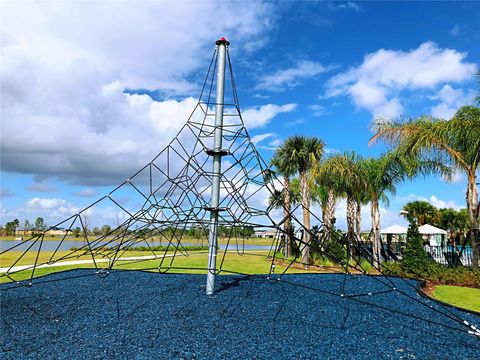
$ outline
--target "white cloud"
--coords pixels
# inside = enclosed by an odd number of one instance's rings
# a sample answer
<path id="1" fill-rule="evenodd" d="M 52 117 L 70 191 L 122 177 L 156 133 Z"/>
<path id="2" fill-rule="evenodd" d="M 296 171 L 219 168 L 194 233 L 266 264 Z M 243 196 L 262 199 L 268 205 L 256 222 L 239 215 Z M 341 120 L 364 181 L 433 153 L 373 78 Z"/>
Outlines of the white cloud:
<path id="1" fill-rule="evenodd" d="M 340 153 L 340 150 L 339 149 L 331 148 L 324 148 L 325 155 L 326 154 L 336 154 Z"/>
<path id="2" fill-rule="evenodd" d="M 463 171 L 456 171 L 452 174 L 451 179 L 443 178 L 446 182 L 453 183 L 460 183 L 465 182 L 465 175 Z"/>
<path id="3" fill-rule="evenodd" d="M 301 118 L 297 119 L 296 119 L 292 121 L 287 122 L 285 125 L 287 127 L 291 127 L 297 125 L 299 125 L 305 123 L 305 119 Z"/>
<path id="4" fill-rule="evenodd" d="M 450 178 L 447 176 L 441 176 L 441 179 L 446 182 L 448 183 L 452 183 L 456 184 L 461 183 L 465 183 L 466 185 L 466 179 L 465 172 L 460 169 L 456 169 L 451 175 Z M 479 175 L 479 171 L 477 171 L 477 178 Z M 466 187 L 465 190 L 466 192 Z"/>
<path id="5" fill-rule="evenodd" d="M 361 11 L 362 10 L 361 6 L 357 3 L 348 1 L 348 2 L 338 4 L 336 6 L 331 3 L 330 3 L 332 8 L 333 5 L 334 9 L 347 10 L 353 10 L 357 12 Z"/>
<path id="6" fill-rule="evenodd" d="M 128 218 L 128 214 L 110 202 L 103 202 L 99 205 L 83 210 L 64 199 L 60 198 L 43 198 L 35 197 L 25 202 L 23 206 L 8 210 L 0 207 L 0 215 L 4 218 L 12 218 L 17 217 L 22 221 L 25 219 L 35 220 L 38 216 L 44 218 L 45 222 L 49 226 L 54 226 L 58 224 L 62 227 L 67 228 L 72 224 L 73 218 L 67 221 L 63 221 L 73 215 L 80 214 L 83 224 L 87 224 L 90 229 L 95 226 L 100 226 L 104 224 L 109 224 L 114 226 L 124 221 Z M 73 227 L 82 226 L 78 217 Z M 127 206 L 124 202 L 121 206 Z"/>
<path id="7" fill-rule="evenodd" d="M 415 90 L 422 89 L 433 90 L 439 85 L 449 82 L 462 82 L 471 79 L 477 69 L 476 64 L 465 61 L 467 54 L 451 49 L 442 49 L 432 42 L 425 42 L 416 49 L 405 51 L 381 49 L 373 53 L 366 55 L 362 64 L 343 73 L 337 74 L 328 81 L 327 86 L 326 97 L 340 96 L 344 94 L 350 95 L 355 105 L 371 112 L 374 117 L 383 117 L 388 118 L 400 115 L 403 109 L 400 99 L 400 92 L 406 90 Z"/>
<path id="8" fill-rule="evenodd" d="M 380 205 L 380 219 L 381 229 L 395 224 L 406 224 L 406 221 L 398 214 L 400 213 L 388 209 Z M 337 227 L 343 230 L 347 230 L 346 213 L 346 202 L 343 198 L 342 200 L 338 201 L 335 213 L 336 223 Z M 361 231 L 367 231 L 371 230 L 372 225 L 371 218 L 371 208 L 369 204 L 361 206 Z M 317 214 L 321 214 L 320 209 Z"/>
<path id="9" fill-rule="evenodd" d="M 242 115 L 245 125 L 248 129 L 259 128 L 264 126 L 272 119 L 279 114 L 283 113 L 290 112 L 296 109 L 297 105 L 292 103 L 281 105 L 269 104 L 258 107 L 254 107 L 244 110 Z"/>
<path id="10" fill-rule="evenodd" d="M 431 112 L 432 116 L 445 119 L 451 119 L 459 107 L 467 104 L 471 104 L 475 96 L 475 90 L 466 91 L 459 89 L 455 89 L 451 86 L 447 84 L 442 87 L 438 93 L 438 94 L 432 97 L 433 100 L 438 100 L 441 102 L 433 107 L 432 105 Z"/>
<path id="11" fill-rule="evenodd" d="M 431 197 L 430 195 L 429 201 L 432 205 L 439 209 L 444 208 L 451 208 L 457 210 L 459 210 L 463 207 L 455 203 L 456 202 L 452 200 L 446 201 L 442 200 L 433 195 Z"/>
<path id="12" fill-rule="evenodd" d="M 410 194 L 406 197 L 396 199 L 397 202 L 407 203 L 413 201 L 424 201 L 428 202 L 432 205 L 438 209 L 445 208 L 451 208 L 457 210 L 459 210 L 465 207 L 457 204 L 454 200 L 443 200 L 439 198 L 436 195 L 432 195 L 429 197 L 422 196 L 414 194 Z"/>
<path id="13" fill-rule="evenodd" d="M 321 105 L 316 104 L 309 106 L 309 108 L 312 112 L 312 115 L 316 117 L 319 117 L 327 115 L 328 113 L 325 107 Z"/>
<path id="14" fill-rule="evenodd" d="M 275 91 L 279 91 L 283 90 L 287 87 L 294 87 L 299 85 L 302 80 L 313 77 L 330 70 L 331 69 L 317 62 L 302 60 L 297 63 L 296 66 L 278 71 L 272 74 L 266 75 L 260 78 L 260 82 L 257 86 L 258 89 L 265 89 Z"/>
<path id="15" fill-rule="evenodd" d="M 252 143 L 255 144 L 256 144 L 264 140 L 273 136 L 275 135 L 272 133 L 264 133 L 266 134 L 261 134 L 253 136 L 251 139 Z"/>
<path id="16" fill-rule="evenodd" d="M 26 202 L 24 206 L 28 209 L 35 210 L 49 210 L 56 209 L 63 206 L 67 205 L 67 201 L 63 199 L 55 198 L 42 198 L 34 197 Z"/>
<path id="17" fill-rule="evenodd" d="M 237 51 L 254 49 L 257 44 L 258 34 L 267 39 L 266 30 L 271 28 L 270 17 L 273 8 L 267 3 L 234 3 L 214 2 L 185 4 L 170 2 L 147 2 L 140 5 L 126 2 L 65 2 L 61 3 L 41 2 L 8 2 L 2 5 L 1 44 L 2 67 L 1 140 L 2 169 L 6 171 L 40 175 L 83 184 L 115 184 L 145 164 L 164 147 L 187 119 L 196 102 L 194 98 L 185 98 L 185 94 L 195 95 L 213 50 L 213 41 L 220 35 L 229 35 Z M 124 90 L 141 88 L 156 91 L 160 94 L 182 95 L 183 99 L 156 101 L 146 95 L 126 94 Z M 260 124 L 268 122 L 275 115 L 264 111 L 253 111 L 253 121 Z M 195 32 L 191 31 L 191 23 L 195 23 Z M 238 11 L 232 12 L 232 5 Z"/>
<path id="18" fill-rule="evenodd" d="M 45 110 L 54 114 L 45 116 L 28 113 L 29 109 L 18 113 L 13 109 L 6 109 L 3 113 L 7 120 L 2 125 L 2 168 L 7 171 L 30 173 L 54 177 L 74 183 L 89 184 L 114 184 L 124 179 L 152 159 L 177 132 L 186 120 L 196 104 L 196 99 L 188 98 L 181 101 L 172 100 L 161 102 L 154 101 L 148 95 L 131 95 L 123 93 L 119 88 L 116 92 L 99 95 L 82 114 L 82 106 L 69 110 L 71 115 L 56 112 L 58 104 L 45 103 Z M 29 128 L 31 135 L 28 142 L 24 141 L 24 128 Z M 96 118 L 104 120 L 100 123 Z M 70 100 L 65 98 L 65 104 Z"/>
<path id="19" fill-rule="evenodd" d="M 270 97 L 270 95 L 256 94 L 252 96 L 255 98 L 264 99 L 269 99 Z"/>
<path id="20" fill-rule="evenodd" d="M 457 24 L 450 30 L 450 34 L 453 36 L 459 36 L 461 31 L 461 29 L 459 25 Z"/>

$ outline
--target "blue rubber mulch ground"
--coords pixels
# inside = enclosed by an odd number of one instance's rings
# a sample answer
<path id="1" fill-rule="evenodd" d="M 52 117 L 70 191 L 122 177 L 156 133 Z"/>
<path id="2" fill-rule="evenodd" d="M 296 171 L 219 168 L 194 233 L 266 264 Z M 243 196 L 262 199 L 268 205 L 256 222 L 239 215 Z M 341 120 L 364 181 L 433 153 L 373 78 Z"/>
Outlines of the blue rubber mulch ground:
<path id="1" fill-rule="evenodd" d="M 161 275 L 152 273 L 119 271 L 111 273 L 108 277 L 89 276 L 0 292 L 1 306 L 1 359 L 85 359 L 98 358 L 121 359 L 251 359 L 283 358 L 306 359 L 364 359 L 397 358 L 440 359 L 474 359 L 480 352 L 480 340 L 467 333 L 466 327 L 402 295 L 398 291 L 352 299 L 373 302 L 378 307 L 312 290 L 300 285 L 339 293 L 343 275 L 291 275 L 283 277 L 286 281 L 272 283 L 263 279 L 238 276 L 222 276 L 217 279 L 218 293 L 209 299 L 204 293 L 205 276 L 189 275 Z M 387 288 L 368 276 L 348 277 L 346 294 L 381 291 Z M 396 287 L 413 297 L 437 308 L 437 304 L 420 297 L 413 288 L 404 284 L 402 280 L 395 279 Z M 459 331 L 385 310 L 379 307 L 383 306 L 460 329 Z M 93 274 L 91 270 L 75 270 L 42 278 L 50 280 L 73 276 Z M 480 325 L 480 316 L 449 309 L 464 319 Z M 2 284 L 1 291 L 10 285 Z"/>

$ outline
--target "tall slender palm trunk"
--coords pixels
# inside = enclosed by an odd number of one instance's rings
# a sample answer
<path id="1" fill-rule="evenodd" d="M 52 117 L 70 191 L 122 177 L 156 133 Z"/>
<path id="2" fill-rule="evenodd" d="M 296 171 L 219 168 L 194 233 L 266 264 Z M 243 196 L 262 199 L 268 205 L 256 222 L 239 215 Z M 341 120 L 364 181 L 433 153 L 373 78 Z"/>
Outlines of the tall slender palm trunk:
<path id="1" fill-rule="evenodd" d="M 359 201 L 356 201 L 355 206 L 357 207 L 355 208 L 356 212 L 355 219 L 356 235 L 360 238 L 361 234 L 361 205 Z"/>
<path id="2" fill-rule="evenodd" d="M 284 225 L 284 231 L 286 235 L 285 238 L 285 256 L 288 257 L 291 255 L 291 247 L 293 235 L 291 229 L 291 213 L 290 215 L 291 207 L 290 180 L 288 176 L 284 176 L 284 189 L 285 193 L 284 204 L 284 218 L 286 219 Z"/>
<path id="3" fill-rule="evenodd" d="M 472 262 L 472 267 L 479 267 L 479 251 L 478 247 L 480 234 L 479 233 L 479 212 L 480 210 L 479 205 L 478 192 L 476 184 L 476 176 L 474 172 L 468 174 L 468 184 L 466 196 L 467 204 L 470 226 L 470 235 L 472 250 L 473 257 Z"/>
<path id="4" fill-rule="evenodd" d="M 336 201 L 335 195 L 333 190 L 329 188 L 327 195 L 327 200 L 324 213 L 325 213 L 325 215 L 323 219 L 323 223 L 326 235 L 326 241 L 330 241 L 332 236 L 333 226 L 333 221 L 335 213 Z"/>
<path id="5" fill-rule="evenodd" d="M 355 235 L 355 211 L 356 213 L 355 205 L 355 201 L 354 201 L 352 196 L 348 194 L 347 199 L 347 210 L 346 208 L 347 226 L 348 230 L 347 235 L 347 258 L 351 258 L 353 254 L 352 251 L 352 247 L 351 245 Z"/>
<path id="6" fill-rule="evenodd" d="M 371 204 L 371 217 L 373 234 L 372 249 L 373 262 L 376 267 L 379 264 L 381 247 L 380 236 L 380 218 L 379 203 L 378 198 L 374 195 Z"/>
<path id="7" fill-rule="evenodd" d="M 352 240 L 354 236 L 355 232 L 354 230 L 355 226 L 354 221 L 355 223 L 355 211 L 356 213 L 355 207 L 355 203 L 351 195 L 347 195 L 347 209 L 346 213 L 347 227 L 348 230 L 347 235 L 349 240 Z"/>
<path id="8" fill-rule="evenodd" d="M 299 174 L 301 197 L 302 197 L 303 224 L 305 228 L 303 235 L 303 240 L 305 244 L 309 244 L 310 240 L 310 233 L 309 235 L 310 227 L 310 211 L 309 213 L 310 205 L 310 196 L 309 185 L 306 171 Z M 302 249 L 302 263 L 307 264 L 309 263 L 309 253 L 310 247 L 307 245 L 301 245 Z"/>
<path id="9" fill-rule="evenodd" d="M 322 214 L 322 222 L 324 225 L 325 226 L 329 223 L 328 214 L 329 216 L 328 206 L 328 202 L 324 202 L 321 204 Z M 325 227 L 325 231 L 326 231 L 326 229 Z"/>

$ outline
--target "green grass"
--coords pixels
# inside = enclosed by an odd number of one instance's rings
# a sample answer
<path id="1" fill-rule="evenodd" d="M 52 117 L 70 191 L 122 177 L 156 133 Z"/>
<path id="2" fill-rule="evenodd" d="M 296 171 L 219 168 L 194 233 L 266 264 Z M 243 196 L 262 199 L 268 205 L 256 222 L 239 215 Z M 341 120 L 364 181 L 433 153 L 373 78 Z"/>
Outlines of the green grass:
<path id="1" fill-rule="evenodd" d="M 63 266 L 47 268 L 40 268 L 35 270 L 34 277 L 35 278 L 54 273 L 73 269 L 80 268 L 92 268 L 95 266 L 92 264 L 83 264 L 85 265 L 71 266 Z M 32 270 L 27 270 L 19 272 L 10 275 L 14 282 L 15 281 L 22 281 L 30 279 L 32 276 Z M 3 274 L 0 274 L 0 283 L 7 283 L 13 281 Z"/>
<path id="2" fill-rule="evenodd" d="M 433 293 L 433 297 L 441 301 L 460 307 L 480 312 L 480 289 L 470 288 L 457 286 L 441 285 L 437 285 Z"/>
<path id="3" fill-rule="evenodd" d="M 84 255 L 85 251 L 58 251 L 54 256 L 52 260 L 55 261 L 64 261 L 87 260 L 92 260 L 92 255 Z M 12 266 L 23 253 L 19 251 L 12 251 L 0 255 L 0 267 Z M 27 252 L 22 257 L 14 266 L 35 264 L 37 254 L 36 252 Z M 38 264 L 42 264 L 50 261 L 54 252 L 48 251 L 43 251 L 39 253 Z M 123 257 L 149 256 L 153 253 L 140 250 L 141 251 L 127 251 L 120 255 Z M 156 251 L 156 255 L 163 255 L 163 251 Z M 103 258 L 96 254 L 96 259 Z"/>
<path id="4" fill-rule="evenodd" d="M 235 272 L 249 274 L 267 274 L 270 269 L 271 262 L 267 257 L 268 251 L 258 252 L 247 252 L 242 256 L 232 253 L 227 253 L 222 269 L 224 270 L 223 275 L 227 275 L 231 272 Z M 205 274 L 208 257 L 207 253 L 195 252 L 187 256 L 176 256 L 172 262 L 172 258 L 165 258 L 162 265 L 163 270 L 171 267 L 167 272 L 172 273 L 199 274 Z M 118 261 L 113 269 L 136 270 L 144 270 L 157 272 L 160 261 L 160 259 L 155 260 L 137 261 Z M 40 268 L 35 271 L 34 277 L 37 277 L 56 272 L 78 268 L 92 268 L 94 264 L 78 265 L 44 268 Z M 31 277 L 31 270 L 26 270 L 15 273 L 12 277 L 17 281 L 28 279 Z M 319 271 L 312 267 L 307 271 L 300 268 L 291 267 L 286 273 L 303 273 L 307 272 L 314 273 Z M 275 271 L 277 273 L 283 272 L 286 268 L 286 264 L 277 264 Z M 0 283 L 10 282 L 10 279 L 0 273 Z M 218 253 L 217 267 L 219 268 L 223 253 Z M 106 263 L 100 263 L 99 267 L 108 265 Z M 128 252 L 125 256 L 131 256 Z"/>

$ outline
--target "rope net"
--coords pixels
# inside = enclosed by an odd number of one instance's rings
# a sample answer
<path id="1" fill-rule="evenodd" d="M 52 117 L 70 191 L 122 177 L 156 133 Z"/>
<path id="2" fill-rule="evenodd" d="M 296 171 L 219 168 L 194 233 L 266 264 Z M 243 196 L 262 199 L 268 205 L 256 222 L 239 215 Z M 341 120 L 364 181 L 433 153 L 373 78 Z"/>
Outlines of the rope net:
<path id="1" fill-rule="evenodd" d="M 167 146 L 142 168 L 107 194 L 75 214 L 44 231 L 0 252 L 0 255 L 19 254 L 11 265 L 1 270 L 0 279 L 7 278 L 11 281 L 10 286 L 3 286 L 0 290 L 48 282 L 48 279 L 37 278 L 40 269 L 68 264 L 80 258 L 94 268 L 98 276 L 106 276 L 111 270 L 130 268 L 137 263 L 141 270 L 154 270 L 161 273 L 196 270 L 212 271 L 207 261 L 201 266 L 187 266 L 178 259 L 205 254 L 201 251 L 189 252 L 185 235 L 188 231 L 199 238 L 207 238 L 210 222 L 210 200 L 212 177 L 211 168 L 215 127 L 214 123 L 216 99 L 213 91 L 219 51 L 215 48 L 197 103 L 187 121 Z M 226 273 L 261 277 L 271 281 L 281 281 L 365 304 L 457 331 L 466 331 L 480 338 L 480 331 L 450 308 L 410 294 L 405 287 L 416 287 L 411 281 L 402 279 L 404 287 L 398 288 L 398 280 L 382 274 L 387 266 L 376 261 L 370 252 L 355 238 L 347 238 L 330 229 L 314 214 L 309 214 L 318 225 L 314 231 L 306 228 L 296 214 L 304 210 L 301 204 L 292 209 L 275 209 L 275 202 L 269 203 L 268 198 L 283 198 L 285 190 L 282 181 L 260 156 L 245 126 L 240 109 L 228 47 L 224 107 L 222 162 L 220 184 L 219 227 L 223 229 L 224 241 L 215 270 L 215 274 Z M 307 266 L 301 256 L 307 246 L 312 251 L 341 265 L 342 276 L 338 276 L 338 292 L 293 282 L 283 276 L 294 266 Z M 372 296 L 396 293 L 420 304 L 445 317 L 445 321 L 435 321 L 405 312 L 398 308 L 376 304 Z M 268 273 L 264 275 L 252 275 L 230 270 L 225 265 L 226 256 L 264 256 L 271 260 Z M 112 209 L 121 221 L 105 235 L 92 236 L 88 231 L 87 217 L 102 207 Z M 260 228 L 274 235 L 268 253 L 246 252 L 247 230 Z M 65 233 L 46 260 L 42 255 L 46 242 L 45 238 L 50 229 L 65 228 Z M 368 292 L 350 292 L 349 285 L 359 275 L 370 276 L 378 286 Z M 64 252 L 63 243 L 69 240 L 69 234 L 76 228 L 80 229 L 79 247 Z M 345 258 L 339 256 L 329 245 L 335 241 L 347 249 Z M 139 246 L 146 248 L 145 255 L 129 257 L 127 252 Z M 366 260 L 381 276 L 370 275 L 364 265 Z M 33 264 L 23 265 L 26 254 L 35 254 Z M 288 246 L 297 248 L 291 257 L 282 256 Z M 282 272 L 275 271 L 279 255 L 284 264 Z M 284 226 L 287 218 L 297 231 L 293 232 Z M 126 199 L 137 199 L 138 207 L 133 207 Z M 263 208 L 258 207 L 258 197 L 265 199 Z M 152 241 L 164 244 L 161 250 L 152 245 Z M 319 267 L 308 265 L 312 270 Z M 340 271 L 331 267 L 329 271 Z"/>

